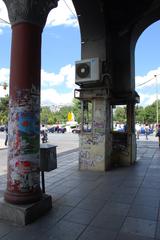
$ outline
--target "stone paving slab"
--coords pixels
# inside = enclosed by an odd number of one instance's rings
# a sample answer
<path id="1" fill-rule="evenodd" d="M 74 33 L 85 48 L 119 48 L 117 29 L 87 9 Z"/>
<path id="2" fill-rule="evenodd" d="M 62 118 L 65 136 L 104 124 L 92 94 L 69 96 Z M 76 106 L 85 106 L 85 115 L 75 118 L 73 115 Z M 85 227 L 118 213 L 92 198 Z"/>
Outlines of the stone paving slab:
<path id="1" fill-rule="evenodd" d="M 78 152 L 71 152 L 57 156 L 58 168 L 51 172 L 45 173 L 46 193 L 52 196 L 53 208 L 43 217 L 33 223 L 23 227 L 13 226 L 0 220 L 0 239 L 7 240 L 24 240 L 30 238 L 33 240 L 41 239 L 64 240 L 82 240 L 86 239 L 91 240 L 160 240 L 160 207 L 160 197 L 159 190 L 160 176 L 159 172 L 160 160 L 160 150 L 156 141 L 138 141 L 138 160 L 136 164 L 132 166 L 123 168 L 117 168 L 108 172 L 91 172 L 78 170 Z M 6 172 L 0 176 L 0 195 L 3 196 L 3 191 L 5 190 Z"/>
<path id="2" fill-rule="evenodd" d="M 2 139 L 0 139 L 0 150 L 3 149 L 4 149 L 8 148 L 9 147 L 4 144 L 4 140 Z"/>

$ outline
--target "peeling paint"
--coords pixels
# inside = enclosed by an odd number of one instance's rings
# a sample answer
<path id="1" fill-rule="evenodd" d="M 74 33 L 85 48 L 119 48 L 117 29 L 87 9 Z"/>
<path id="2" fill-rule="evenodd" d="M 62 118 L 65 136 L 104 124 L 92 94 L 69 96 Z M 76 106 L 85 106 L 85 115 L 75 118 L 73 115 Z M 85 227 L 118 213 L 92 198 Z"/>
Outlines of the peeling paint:
<path id="1" fill-rule="evenodd" d="M 40 110 L 39 100 L 40 101 L 39 91 L 32 90 L 36 88 L 34 88 L 25 90 L 17 91 L 16 97 L 10 99 L 10 103 L 9 122 L 9 132 L 8 163 L 8 177 L 7 190 L 15 192 L 30 192 L 34 191 L 38 188 L 40 183 L 39 166 L 40 148 L 39 136 L 40 132 L 39 126 Z"/>
<path id="2" fill-rule="evenodd" d="M 93 102 L 93 107 L 94 105 L 93 112 L 93 128 L 91 133 L 84 133 L 80 135 L 80 143 L 79 162 L 79 166 L 80 170 L 86 170 L 84 169 L 93 170 L 100 170 L 104 171 L 105 169 L 105 147 L 106 149 L 105 142 L 105 136 L 106 116 L 106 104 L 104 99 L 94 99 Z"/>

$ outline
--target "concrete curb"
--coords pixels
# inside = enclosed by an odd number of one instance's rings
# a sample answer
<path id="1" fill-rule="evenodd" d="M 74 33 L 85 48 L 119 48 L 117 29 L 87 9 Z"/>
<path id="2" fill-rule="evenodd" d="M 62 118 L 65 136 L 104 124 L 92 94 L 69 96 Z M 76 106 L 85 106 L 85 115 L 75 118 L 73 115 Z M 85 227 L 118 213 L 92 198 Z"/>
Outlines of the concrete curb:
<path id="1" fill-rule="evenodd" d="M 0 144 L 0 150 L 3 150 L 8 148 L 8 146 L 3 145 L 5 144 Z"/>
<path id="2" fill-rule="evenodd" d="M 62 156 L 75 152 L 79 151 L 79 148 L 75 148 L 73 149 L 62 152 L 58 153 L 57 154 L 58 157 Z"/>
<path id="3" fill-rule="evenodd" d="M 1 150 L 9 149 L 7 147 L 0 147 L 0 151 Z"/>

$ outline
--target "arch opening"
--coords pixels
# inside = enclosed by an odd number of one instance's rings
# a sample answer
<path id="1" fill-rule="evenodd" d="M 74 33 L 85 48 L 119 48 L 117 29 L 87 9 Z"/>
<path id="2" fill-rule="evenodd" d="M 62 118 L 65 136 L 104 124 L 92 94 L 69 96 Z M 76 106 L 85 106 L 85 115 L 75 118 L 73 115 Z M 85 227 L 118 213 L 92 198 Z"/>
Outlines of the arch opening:
<path id="1" fill-rule="evenodd" d="M 159 107 L 159 97 L 160 81 L 160 77 L 159 54 L 159 44 L 160 38 L 158 33 L 159 31 L 160 21 L 156 21 L 144 30 L 138 39 L 135 50 L 135 73 L 136 75 L 135 80 L 136 86 L 136 90 L 140 96 L 140 103 L 137 112 L 137 121 L 143 121 L 143 125 L 147 122 L 154 125 L 158 124 L 160 120 Z M 146 113 L 148 106 L 150 110 L 152 105 L 152 111 L 149 112 L 151 116 L 147 116 Z M 140 118 L 139 114 L 143 112 L 143 118 Z"/>

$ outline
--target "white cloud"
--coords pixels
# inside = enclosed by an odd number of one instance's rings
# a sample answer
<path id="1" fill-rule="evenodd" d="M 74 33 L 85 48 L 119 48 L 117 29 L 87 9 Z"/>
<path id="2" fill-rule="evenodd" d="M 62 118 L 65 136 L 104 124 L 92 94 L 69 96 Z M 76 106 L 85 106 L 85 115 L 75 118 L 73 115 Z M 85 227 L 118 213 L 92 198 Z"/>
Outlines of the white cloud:
<path id="1" fill-rule="evenodd" d="M 0 98 L 2 98 L 6 96 L 7 95 L 9 95 L 9 93 L 8 86 L 6 90 L 4 90 L 3 86 L 0 86 Z"/>
<path id="2" fill-rule="evenodd" d="M 138 94 L 140 95 L 140 104 L 139 105 L 144 107 L 148 105 L 151 105 L 155 100 L 156 102 L 156 95 L 155 94 L 151 94 L 145 93 L 144 94 L 142 93 Z"/>
<path id="3" fill-rule="evenodd" d="M 41 72 L 41 98 L 41 105 L 51 105 L 58 104 L 66 105 L 71 104 L 74 97 L 74 89 L 78 86 L 76 85 L 75 84 L 75 76 L 74 78 L 75 67 L 70 64 L 61 68 L 58 74 L 50 73 L 47 72 L 43 70 Z M 59 92 L 54 88 L 59 85 L 60 86 L 62 90 L 67 89 L 70 91 L 66 93 Z"/>
<path id="4" fill-rule="evenodd" d="M 5 95 L 9 94 L 9 90 L 8 86 L 5 90 L 4 88 L 3 85 L 5 83 L 7 83 L 7 85 L 9 85 L 9 71 L 10 73 L 9 69 L 3 68 L 1 69 L 0 70 L 0 97 L 4 97 Z"/>
<path id="5" fill-rule="evenodd" d="M 6 23 L 9 22 L 8 14 L 6 6 L 2 0 L 0 0 L 0 27 L 3 28 L 3 27 L 10 26 L 10 25 Z"/>
<path id="6" fill-rule="evenodd" d="M 44 106 L 49 105 L 47 106 L 56 105 L 69 105 L 71 104 L 74 97 L 74 93 L 72 89 L 69 93 L 60 93 L 58 92 L 54 89 L 49 89 L 43 90 L 42 88 L 41 95 L 41 105 Z"/>
<path id="7" fill-rule="evenodd" d="M 64 77 L 66 87 L 69 88 L 74 88 L 76 86 L 75 83 L 75 66 L 70 64 L 68 65 L 67 65 L 61 68 L 60 73 L 60 75 Z"/>
<path id="8" fill-rule="evenodd" d="M 154 70 L 149 71 L 145 76 L 137 76 L 136 79 L 136 90 L 140 96 L 140 105 L 143 106 L 151 105 L 155 100 L 156 102 L 157 95 L 160 100 L 160 67 Z M 156 74 L 156 78 L 155 76 Z"/>
<path id="9" fill-rule="evenodd" d="M 48 16 L 46 25 L 49 26 L 56 26 L 61 25 L 72 26 L 77 27 L 78 26 L 77 15 L 74 8 L 73 4 L 71 0 L 64 0 L 66 1 L 61 0 L 59 1 L 58 2 L 58 7 L 52 10 L 51 11 Z"/>
<path id="10" fill-rule="evenodd" d="M 72 101 L 74 96 L 74 89 L 79 87 L 75 84 L 75 66 L 70 64 L 65 66 L 64 66 L 60 69 L 58 73 L 56 74 L 52 72 L 48 72 L 43 69 L 41 71 L 41 103 L 42 105 L 65 104 L 71 104 Z M 152 104 L 156 99 L 156 88 L 154 75 L 156 74 L 157 76 L 157 87 L 159 96 L 158 97 L 160 100 L 160 68 L 156 68 L 158 69 L 152 70 L 149 72 L 144 76 L 137 76 L 136 79 L 136 85 L 143 83 L 147 81 L 152 78 L 154 78 L 154 79 L 141 86 L 136 88 L 136 90 L 140 96 L 140 105 L 142 106 L 146 106 Z M 4 68 L 0 68 L 0 82 L 1 86 L 5 81 L 8 85 L 9 81 L 9 69 Z M 0 97 L 4 97 L 8 92 L 8 88 L 7 86 L 7 90 L 4 90 L 2 85 L 0 88 Z M 59 89 L 61 90 L 57 90 L 57 88 Z"/>
<path id="11" fill-rule="evenodd" d="M 47 19 L 46 26 L 56 26 L 63 25 L 77 27 L 78 25 L 78 23 L 75 10 L 73 4 L 71 0 L 66 0 L 66 4 L 64 0 L 60 0 L 59 2 L 58 0 L 58 6 L 50 11 L 50 12 Z M 11 25 L 9 25 L 1 20 L 2 19 L 8 22 L 9 22 L 8 14 L 7 9 L 3 1 L 1 0 L 0 1 L 0 27 L 2 28 Z"/>
<path id="12" fill-rule="evenodd" d="M 0 83 L 3 84 L 1 83 L 6 82 L 8 85 L 9 81 L 9 74 L 10 70 L 7 68 L 1 68 L 0 71 Z"/>
<path id="13" fill-rule="evenodd" d="M 69 64 L 61 68 L 58 74 L 47 72 L 46 71 L 42 69 L 41 72 L 41 104 L 43 105 L 64 104 L 71 104 L 74 96 L 74 91 L 75 87 L 77 87 L 74 82 L 74 75 L 75 67 Z M 0 86 L 1 84 L 0 93 L 0 97 L 4 97 L 7 94 L 9 94 L 9 89 L 4 90 L 2 85 L 5 81 L 8 85 L 9 83 L 9 69 L 4 68 L 0 69 Z M 60 86 L 61 91 L 57 91 L 55 87 Z M 63 93 L 65 89 L 66 92 L 67 90 L 67 93 Z"/>
<path id="14" fill-rule="evenodd" d="M 159 78 L 160 72 L 160 67 L 154 70 L 149 71 L 145 76 L 136 76 L 135 81 L 136 83 L 136 87 L 138 90 L 147 86 L 153 86 L 151 85 L 155 84 L 155 75 L 157 75 L 157 79 Z M 144 83 L 146 84 L 143 84 Z"/>
<path id="15" fill-rule="evenodd" d="M 58 85 L 62 83 L 64 79 L 62 78 L 64 77 L 59 74 L 55 75 L 57 74 L 46 72 L 46 71 L 42 69 L 41 72 L 41 84 L 42 88 L 48 88 Z"/>
<path id="16" fill-rule="evenodd" d="M 61 68 L 58 74 L 50 73 L 49 73 L 42 69 L 41 72 L 41 84 L 42 88 L 48 89 L 49 88 L 60 85 L 63 83 L 64 83 L 65 87 L 69 88 L 73 88 L 75 86 L 74 81 L 74 76 L 75 66 L 73 66 L 70 64 Z"/>

